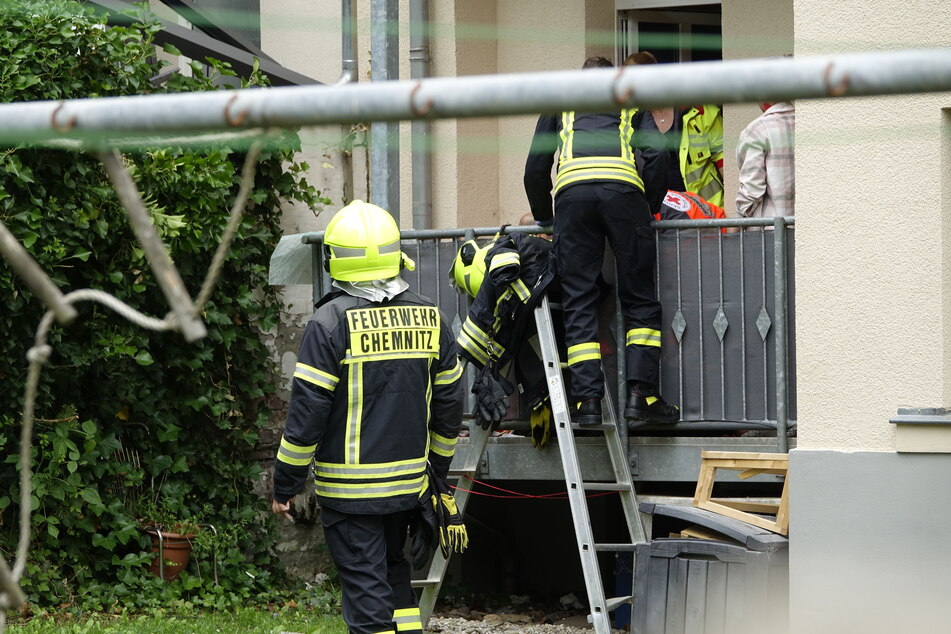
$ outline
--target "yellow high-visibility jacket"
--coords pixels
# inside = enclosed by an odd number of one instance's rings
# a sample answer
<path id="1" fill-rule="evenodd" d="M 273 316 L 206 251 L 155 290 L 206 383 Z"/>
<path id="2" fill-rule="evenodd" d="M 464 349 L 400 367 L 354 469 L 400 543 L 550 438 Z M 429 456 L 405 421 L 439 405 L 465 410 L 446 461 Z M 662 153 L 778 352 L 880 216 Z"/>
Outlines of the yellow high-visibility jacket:
<path id="1" fill-rule="evenodd" d="M 682 132 L 679 150 L 679 164 L 686 190 L 697 194 L 716 206 L 723 207 L 724 201 L 724 187 L 718 169 L 722 169 L 723 159 L 723 127 L 721 110 L 717 105 L 707 105 L 690 107 L 684 113 L 682 119 Z"/>

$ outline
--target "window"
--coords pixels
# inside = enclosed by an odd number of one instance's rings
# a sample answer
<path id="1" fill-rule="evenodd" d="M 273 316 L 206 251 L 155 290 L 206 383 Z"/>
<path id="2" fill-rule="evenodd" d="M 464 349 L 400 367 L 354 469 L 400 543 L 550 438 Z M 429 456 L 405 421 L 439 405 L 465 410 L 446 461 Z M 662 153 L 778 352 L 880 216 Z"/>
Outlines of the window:
<path id="1" fill-rule="evenodd" d="M 721 7 L 719 3 L 700 3 L 687 0 L 616 0 L 618 26 L 617 41 L 617 60 L 620 64 L 631 52 L 649 51 L 662 63 L 718 60 L 722 59 Z"/>

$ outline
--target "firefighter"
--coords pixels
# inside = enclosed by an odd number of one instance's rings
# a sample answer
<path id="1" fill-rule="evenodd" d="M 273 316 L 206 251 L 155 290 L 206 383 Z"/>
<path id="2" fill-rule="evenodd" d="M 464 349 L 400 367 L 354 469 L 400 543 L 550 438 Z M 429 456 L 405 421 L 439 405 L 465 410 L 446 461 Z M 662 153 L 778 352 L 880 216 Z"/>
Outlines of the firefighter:
<path id="1" fill-rule="evenodd" d="M 291 499 L 303 491 L 313 458 L 312 472 L 325 540 L 341 579 L 343 616 L 352 634 L 422 632 L 421 616 L 403 549 L 419 503 L 433 503 L 441 517 L 456 511 L 445 483 L 461 424 L 463 397 L 461 386 L 462 365 L 455 353 L 451 328 L 432 302 L 413 293 L 400 275 L 402 267 L 412 268 L 412 261 L 400 251 L 400 233 L 394 220 L 383 208 L 357 200 L 340 210 L 329 223 L 324 236 L 324 262 L 335 287 L 319 301 L 305 329 L 294 374 L 289 410 L 275 464 L 272 511 L 290 518 Z M 442 542 L 461 552 L 467 539 L 460 521 L 442 533 Z M 439 493 L 433 493 L 431 479 L 440 479 Z"/>
<path id="2" fill-rule="evenodd" d="M 623 414 L 630 421 L 669 423 L 679 420 L 679 409 L 664 402 L 659 393 L 661 307 L 656 295 L 654 278 L 655 236 L 650 226 L 652 208 L 657 209 L 667 188 L 662 187 L 664 159 L 656 149 L 640 145 L 631 125 L 636 108 L 604 113 L 564 112 L 558 116 L 542 115 L 538 121 L 525 169 L 524 182 L 533 217 L 542 224 L 553 224 L 555 258 L 563 296 L 568 365 L 574 409 L 573 418 L 581 425 L 601 424 L 601 402 L 604 392 L 597 315 L 597 281 L 604 255 L 604 242 L 606 237 L 615 255 L 619 298 L 625 323 L 625 358 L 628 382 L 628 401 Z M 588 58 L 583 68 L 608 67 L 612 64 L 602 57 Z M 552 189 L 551 170 L 556 149 L 558 154 L 557 175 Z M 643 165 L 643 179 L 635 160 L 635 151 L 639 149 Z"/>
<path id="3" fill-rule="evenodd" d="M 652 143 L 665 150 L 668 156 L 667 187 L 674 190 L 696 192 L 710 203 L 720 207 L 724 204 L 723 165 L 723 120 L 720 106 L 711 104 L 685 107 L 675 107 L 669 106 L 651 109 L 647 118 L 646 113 L 639 113 L 634 122 L 634 129 L 656 137 Z M 646 50 L 630 54 L 624 61 L 624 65 L 657 64 L 655 56 Z"/>
<path id="4" fill-rule="evenodd" d="M 458 250 L 449 274 L 452 285 L 474 299 L 456 342 L 462 358 L 480 369 L 472 389 L 477 398 L 477 423 L 486 428 L 497 424 L 508 410 L 508 397 L 514 389 L 503 376 L 508 374 L 507 367 L 512 361 L 519 390 L 531 410 L 530 420 L 534 447 L 544 448 L 550 433 L 550 412 L 544 368 L 532 340 L 538 340 L 532 313 L 544 294 L 554 286 L 554 267 L 550 259 L 552 243 L 547 239 L 516 233 L 503 236 L 501 232 L 490 242 L 481 247 L 475 240 L 466 241 Z"/>

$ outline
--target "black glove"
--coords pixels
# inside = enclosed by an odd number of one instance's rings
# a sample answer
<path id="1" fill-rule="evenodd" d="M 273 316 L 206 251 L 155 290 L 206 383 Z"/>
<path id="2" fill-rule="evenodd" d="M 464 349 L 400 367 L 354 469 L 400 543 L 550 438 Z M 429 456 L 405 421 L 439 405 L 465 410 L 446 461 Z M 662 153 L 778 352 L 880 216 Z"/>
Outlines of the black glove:
<path id="1" fill-rule="evenodd" d="M 410 533 L 412 540 L 410 552 L 413 568 L 418 570 L 423 568 L 431 556 L 436 544 L 436 525 L 437 517 L 431 501 L 432 497 L 432 489 L 431 485 L 419 499 L 417 510 L 410 523 Z"/>
<path id="2" fill-rule="evenodd" d="M 499 423 L 508 410 L 508 397 L 514 389 L 510 382 L 503 378 L 499 373 L 494 364 L 490 362 L 483 367 L 473 384 L 471 391 L 476 395 L 476 421 L 483 429 L 487 429 Z"/>

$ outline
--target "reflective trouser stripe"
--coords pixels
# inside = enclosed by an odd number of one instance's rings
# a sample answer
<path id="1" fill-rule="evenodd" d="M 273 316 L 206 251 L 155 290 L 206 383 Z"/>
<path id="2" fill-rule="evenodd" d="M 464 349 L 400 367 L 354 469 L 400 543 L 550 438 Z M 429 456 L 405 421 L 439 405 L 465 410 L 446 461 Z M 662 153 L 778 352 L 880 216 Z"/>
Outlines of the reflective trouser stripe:
<path id="1" fill-rule="evenodd" d="M 590 342 L 573 345 L 567 348 L 567 366 L 571 366 L 585 361 L 594 360 L 600 361 L 601 357 L 600 346 L 599 342 Z"/>
<path id="2" fill-rule="evenodd" d="M 647 328 L 636 328 L 628 331 L 626 335 L 626 345 L 635 345 L 652 346 L 661 347 L 661 334 L 658 330 Z"/>
<path id="3" fill-rule="evenodd" d="M 411 631 L 422 631 L 421 613 L 419 607 L 415 608 L 407 608 L 394 610 L 393 617 L 393 621 L 396 626 L 398 632 Z"/>

